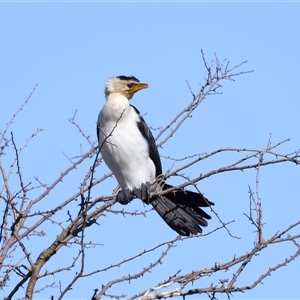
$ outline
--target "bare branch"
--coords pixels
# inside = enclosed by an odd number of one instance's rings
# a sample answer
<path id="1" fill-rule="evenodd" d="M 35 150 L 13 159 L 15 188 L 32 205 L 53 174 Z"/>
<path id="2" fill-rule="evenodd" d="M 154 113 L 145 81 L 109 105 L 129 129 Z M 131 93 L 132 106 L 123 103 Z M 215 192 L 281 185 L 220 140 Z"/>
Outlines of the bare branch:
<path id="1" fill-rule="evenodd" d="M 234 226 L 240 226 L 239 220 L 224 221 L 218 206 L 210 207 L 213 217 L 219 224 L 210 227 L 201 235 L 182 238 L 178 236 L 167 241 L 151 241 L 151 245 L 121 258 L 105 257 L 104 264 L 95 265 L 88 269 L 86 263 L 90 262 L 89 249 L 96 247 L 108 247 L 103 238 L 91 234 L 94 224 L 104 226 L 105 222 L 101 223 L 104 215 L 111 217 L 129 216 L 140 219 L 136 216 L 148 216 L 153 207 L 129 210 L 112 208 L 115 203 L 119 186 L 113 189 L 112 194 L 106 195 L 101 192 L 106 180 L 111 177 L 112 173 L 104 174 L 101 169 L 102 161 L 100 150 L 118 125 L 121 115 L 112 131 L 105 139 L 101 145 L 96 145 L 90 134 L 85 132 L 75 119 L 77 110 L 69 121 L 80 134 L 79 146 L 87 144 L 91 147 L 87 150 L 80 146 L 80 155 L 71 157 L 61 149 L 69 164 L 64 170 L 56 169 L 56 175 L 48 185 L 39 173 L 34 178 L 33 183 L 27 181 L 25 170 L 22 166 L 24 149 L 30 145 L 32 140 L 43 129 L 38 129 L 18 147 L 15 138 L 19 132 L 7 133 L 15 119 L 31 98 L 37 86 L 35 86 L 28 98 L 15 113 L 0 134 L 0 169 L 3 182 L 0 188 L 0 203 L 3 215 L 0 219 L 0 289 L 7 299 L 33 299 L 35 294 L 49 288 L 54 289 L 58 299 L 68 298 L 71 290 L 81 289 L 94 300 L 105 296 L 115 299 L 156 299 L 205 294 L 209 299 L 215 299 L 218 294 L 230 298 L 233 293 L 241 293 L 254 288 L 274 272 L 291 263 L 300 256 L 300 218 L 288 226 L 278 227 L 271 236 L 264 227 L 267 218 L 263 211 L 269 200 L 262 198 L 264 186 L 260 180 L 261 169 L 285 163 L 300 164 L 300 150 L 281 150 L 281 146 L 289 147 L 289 138 L 273 144 L 270 135 L 267 144 L 260 149 L 252 148 L 221 148 L 208 153 L 192 154 L 177 158 L 171 153 L 163 157 L 171 161 L 171 167 L 161 178 L 157 178 L 157 184 L 175 175 L 181 183 L 168 190 L 157 189 L 151 196 L 159 196 L 190 186 L 199 191 L 196 184 L 200 181 L 223 172 L 255 170 L 255 186 L 248 186 L 249 200 L 249 212 L 243 214 L 249 219 L 248 225 L 254 234 L 245 238 L 253 245 L 240 253 L 232 253 L 231 258 L 220 262 L 195 262 L 193 270 L 181 268 L 180 261 L 169 274 L 162 272 L 160 282 L 152 276 L 147 275 L 155 269 L 165 270 L 166 258 L 176 246 L 181 247 L 189 242 L 202 243 L 218 232 L 223 233 L 234 243 L 240 243 L 240 237 L 233 234 Z M 221 61 L 215 53 L 212 63 L 207 61 L 202 50 L 202 58 L 205 74 L 197 91 L 193 91 L 188 81 L 186 82 L 192 98 L 164 127 L 160 127 L 156 139 L 158 148 L 167 143 L 206 98 L 213 95 L 220 95 L 224 81 L 234 81 L 236 77 L 253 72 L 241 70 L 246 61 L 232 67 L 227 59 Z M 283 258 L 262 271 L 251 281 L 241 284 L 241 276 L 247 273 L 250 265 L 255 265 L 257 256 L 269 249 L 276 248 L 283 244 L 288 244 L 294 251 L 288 254 L 283 253 Z M 232 154 L 230 160 L 202 174 L 190 175 L 190 168 L 212 159 L 224 156 L 228 153 Z M 135 292 L 128 296 L 116 289 L 125 283 L 136 284 Z M 68 194 L 55 202 L 47 201 L 48 196 L 56 195 L 59 187 L 68 190 Z M 63 249 L 69 253 L 68 260 L 63 259 L 60 267 L 53 267 L 53 257 L 63 255 Z M 96 283 L 96 289 L 86 291 L 84 286 L 79 285 L 87 276 Z M 77 185 L 65 185 L 65 181 L 76 171 Z M 130 267 L 139 260 L 141 266 L 135 271 Z M 142 276 L 148 278 L 147 285 L 139 285 Z M 13 157 L 12 162 L 6 163 L 7 151 Z M 75 274 L 70 278 L 64 275 L 71 270 Z M 50 157 L 51 162 L 56 168 L 55 157 Z M 203 278 L 209 278 L 211 283 L 207 283 Z M 106 283 L 102 283 L 104 272 Z M 118 268 L 118 276 L 114 273 Z"/>

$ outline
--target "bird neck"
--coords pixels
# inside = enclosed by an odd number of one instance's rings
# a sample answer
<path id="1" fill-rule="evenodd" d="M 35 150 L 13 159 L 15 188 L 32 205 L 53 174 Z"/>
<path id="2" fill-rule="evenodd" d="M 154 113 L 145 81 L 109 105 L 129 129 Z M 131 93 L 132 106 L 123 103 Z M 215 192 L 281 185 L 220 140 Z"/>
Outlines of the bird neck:
<path id="1" fill-rule="evenodd" d="M 119 93 L 111 93 L 106 99 L 106 105 L 105 105 L 108 111 L 109 111 L 110 117 L 116 121 L 122 116 L 122 118 L 124 118 L 128 112 L 130 107 L 128 99 L 123 95 Z"/>

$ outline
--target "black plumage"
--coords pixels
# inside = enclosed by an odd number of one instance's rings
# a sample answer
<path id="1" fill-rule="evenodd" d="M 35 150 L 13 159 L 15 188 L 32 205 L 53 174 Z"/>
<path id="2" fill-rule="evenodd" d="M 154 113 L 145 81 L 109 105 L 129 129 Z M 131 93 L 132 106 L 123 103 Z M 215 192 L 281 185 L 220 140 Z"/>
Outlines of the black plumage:
<path id="1" fill-rule="evenodd" d="M 211 218 L 202 208 L 214 205 L 200 193 L 179 189 L 161 196 L 155 196 L 149 197 L 157 190 L 158 184 L 150 185 L 159 175 L 163 181 L 162 167 L 159 153 L 153 136 L 150 129 L 137 109 L 128 102 L 137 91 L 147 88 L 148 84 L 139 82 L 137 78 L 133 76 L 126 76 L 122 75 L 112 78 L 107 82 L 105 91 L 106 103 L 99 114 L 97 128 L 97 134 L 101 148 L 102 157 L 114 174 L 121 187 L 117 195 L 117 201 L 122 204 L 128 204 L 134 197 L 138 197 L 147 204 L 151 204 L 157 212 L 168 225 L 179 234 L 185 236 L 197 234 L 202 232 L 202 227 L 207 226 L 207 220 Z M 162 181 L 159 186 L 165 191 L 173 187 Z"/>
<path id="2" fill-rule="evenodd" d="M 168 225 L 174 230 L 181 235 L 186 236 L 193 234 L 202 233 L 201 225 L 203 227 L 207 226 L 207 220 L 212 218 L 203 210 L 199 207 L 208 207 L 215 204 L 211 202 L 200 193 L 180 189 L 175 192 L 172 192 L 162 196 L 151 198 L 149 202 Z M 141 133 L 148 143 L 149 147 L 149 158 L 153 161 L 156 168 L 156 177 L 162 174 L 162 166 L 158 150 L 153 136 L 151 131 L 142 117 L 138 109 L 131 105 L 135 110 L 138 115 L 140 120 L 137 125 Z M 172 188 L 172 186 L 165 183 L 162 189 L 165 190 Z"/>
<path id="3" fill-rule="evenodd" d="M 118 78 L 118 79 L 127 81 L 131 81 L 140 82 L 136 77 L 132 76 L 127 76 L 121 75 L 116 77 Z"/>

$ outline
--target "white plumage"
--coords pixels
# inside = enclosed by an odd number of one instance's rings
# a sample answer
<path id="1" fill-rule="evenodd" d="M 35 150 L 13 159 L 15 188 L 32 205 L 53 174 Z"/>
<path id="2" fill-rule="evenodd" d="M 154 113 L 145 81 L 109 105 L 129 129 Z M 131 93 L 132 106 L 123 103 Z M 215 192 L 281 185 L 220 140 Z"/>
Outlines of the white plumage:
<path id="1" fill-rule="evenodd" d="M 162 168 L 159 154 L 152 133 L 137 109 L 128 103 L 136 91 L 149 87 L 134 77 L 120 76 L 108 80 L 105 90 L 106 102 L 99 114 L 97 126 L 97 131 L 102 157 L 115 176 L 122 190 L 118 191 L 117 200 L 122 204 L 128 204 L 134 197 L 138 197 L 146 203 L 151 204 L 166 223 L 174 230 L 181 235 L 188 236 L 191 234 L 197 234 L 202 232 L 201 226 L 207 226 L 207 220 L 211 217 L 199 207 L 206 207 L 214 204 L 207 200 L 201 193 L 197 193 L 180 189 L 162 196 L 150 197 L 150 183 L 153 183 L 158 176 L 162 175 Z M 166 190 L 172 187 L 164 182 L 162 189 Z"/>
<path id="2" fill-rule="evenodd" d="M 139 122 L 139 118 L 134 108 L 130 106 L 128 100 L 123 94 L 117 93 L 110 93 L 107 97 L 106 102 L 99 114 L 98 123 L 100 128 L 99 133 L 99 144 L 102 156 L 108 166 L 114 174 L 119 184 L 122 189 L 127 188 L 131 190 L 134 188 L 140 188 L 142 183 L 155 181 L 155 167 L 153 162 L 149 156 L 149 147 L 147 142 L 137 127 L 137 122 Z"/>

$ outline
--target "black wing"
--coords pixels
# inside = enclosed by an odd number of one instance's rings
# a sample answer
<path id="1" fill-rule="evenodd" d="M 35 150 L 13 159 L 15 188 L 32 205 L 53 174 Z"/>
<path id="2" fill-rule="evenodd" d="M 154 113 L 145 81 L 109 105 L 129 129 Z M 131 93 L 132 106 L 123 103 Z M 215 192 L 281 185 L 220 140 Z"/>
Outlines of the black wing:
<path id="1" fill-rule="evenodd" d="M 162 167 L 160 158 L 158 150 L 156 146 L 155 140 L 149 128 L 137 108 L 132 105 L 130 105 L 136 112 L 138 115 L 140 120 L 141 121 L 137 122 L 138 128 L 143 136 L 146 140 L 148 142 L 149 148 L 149 155 L 155 166 L 156 170 L 156 177 L 157 177 L 162 174 Z"/>
<path id="2" fill-rule="evenodd" d="M 96 130 L 98 142 L 99 142 L 99 126 L 98 121 L 96 125 Z"/>

